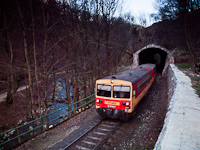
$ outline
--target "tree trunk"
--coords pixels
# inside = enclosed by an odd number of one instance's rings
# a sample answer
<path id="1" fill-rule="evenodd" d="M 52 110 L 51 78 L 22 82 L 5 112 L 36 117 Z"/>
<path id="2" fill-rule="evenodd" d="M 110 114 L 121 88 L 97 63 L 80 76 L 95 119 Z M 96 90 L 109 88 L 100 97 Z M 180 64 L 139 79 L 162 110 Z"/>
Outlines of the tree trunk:
<path id="1" fill-rule="evenodd" d="M 28 75 L 29 87 L 31 97 L 31 101 L 33 116 L 35 116 L 35 105 L 33 97 L 33 89 L 32 84 L 31 69 L 29 60 L 28 51 L 28 46 L 27 42 L 26 29 L 23 16 L 19 5 L 18 2 L 19 1 L 16 1 L 17 3 L 18 8 L 20 17 L 21 19 L 23 31 L 22 30 L 23 34 L 24 46 L 24 50 L 26 62 L 27 67 L 28 71 Z"/>
<path id="2" fill-rule="evenodd" d="M 70 95 L 70 89 L 69 74 L 69 44 L 68 37 L 67 37 L 65 43 L 65 48 L 66 62 L 65 60 L 66 64 L 65 77 L 66 92 L 67 104 L 70 105 L 71 104 Z M 70 112 L 72 107 L 70 106 L 69 106 L 69 110 Z M 69 35 L 68 32 L 68 28 L 67 31 L 67 36 Z M 70 118 L 70 113 L 69 116 Z"/>
<path id="3" fill-rule="evenodd" d="M 76 95 L 77 89 L 76 91 L 77 86 L 76 79 L 76 67 L 75 60 L 76 62 L 75 58 L 76 60 L 76 55 L 75 57 L 76 53 L 75 41 L 73 39 L 73 47 L 74 47 L 72 51 L 72 67 L 73 71 L 72 69 L 73 73 L 73 96 L 74 104 L 77 100 L 76 99 Z M 77 105 L 77 104 L 75 104 L 74 107 L 75 110 Z M 75 113 L 76 112 L 72 113 L 75 114 Z"/>
<path id="4" fill-rule="evenodd" d="M 44 37 L 43 50 L 43 79 L 44 95 L 43 102 L 45 109 L 45 114 L 47 115 L 48 113 L 47 108 L 48 110 L 47 105 L 47 80 L 48 76 L 47 71 L 46 56 L 47 43 L 48 33 L 47 34 L 48 30 L 47 32 L 48 19 L 48 17 L 46 21 L 46 18 L 45 10 L 44 6 L 45 8 L 44 3 L 43 6 L 43 20 L 44 30 L 43 28 L 44 33 Z M 48 120 L 48 117 L 44 117 L 46 118 L 46 122 L 48 122 L 49 118 Z M 47 125 L 47 129 L 49 129 L 49 122 Z"/>
<path id="5" fill-rule="evenodd" d="M 83 35 L 82 40 L 84 48 L 84 61 L 83 65 L 84 77 L 83 81 L 84 87 L 84 99 L 86 97 L 87 93 L 87 76 L 86 72 L 87 70 L 86 66 L 87 62 L 87 57 L 88 53 L 87 55 L 88 51 L 88 41 L 87 36 L 85 31 L 83 31 Z M 86 100 L 86 104 L 87 102 L 89 100 Z"/>
<path id="6" fill-rule="evenodd" d="M 20 80 L 17 80 L 17 82 L 15 85 L 14 79 L 13 64 L 13 50 L 12 43 L 10 35 L 11 37 L 11 35 L 8 29 L 7 18 L 7 13 L 5 8 L 3 8 L 2 12 L 4 12 L 1 15 L 2 18 L 1 29 L 4 27 L 5 24 L 5 30 L 2 31 L 3 38 L 5 38 L 6 39 L 4 43 L 2 44 L 4 44 L 4 48 L 8 58 L 9 61 L 10 59 L 10 67 L 9 65 L 10 71 L 7 77 L 7 81 L 8 85 L 7 89 L 6 104 L 12 104 L 13 102 L 13 97 L 12 95 L 16 93 L 17 89 L 18 89 Z M 7 2 L 3 2 L 2 5 L 2 7 L 5 7 L 7 6 Z M 10 53 L 10 57 L 9 55 Z"/>
<path id="7" fill-rule="evenodd" d="M 100 7 L 99 9 L 99 4 L 98 0 L 94 1 L 96 2 L 96 29 L 97 27 L 96 36 L 96 51 L 97 49 L 96 54 L 96 66 L 97 64 L 96 69 L 97 69 L 96 72 L 96 80 L 100 78 L 100 34 L 101 36 L 100 32 L 100 28 L 99 15 L 99 11 Z"/>
<path id="8" fill-rule="evenodd" d="M 197 63 L 197 59 L 195 51 L 194 51 L 190 45 L 189 38 L 189 34 L 187 30 L 188 30 L 187 23 L 187 16 L 185 11 L 184 18 L 184 29 L 185 39 L 187 47 L 190 52 L 190 54 L 192 58 L 193 63 L 196 64 Z"/>
<path id="9" fill-rule="evenodd" d="M 10 52 L 10 77 L 12 90 L 11 94 L 12 92 L 12 98 L 11 98 L 13 102 L 14 110 L 15 114 L 14 115 L 15 122 L 15 126 L 17 126 L 17 121 L 18 123 L 16 112 L 16 104 L 15 97 L 14 95 L 17 89 L 18 89 L 18 85 L 16 89 L 14 83 L 14 79 L 13 64 L 13 51 L 12 44 L 9 32 L 7 35 L 8 35 L 8 41 Z M 22 138 L 18 137 L 18 142 L 21 143 L 21 139 Z M 19 135 L 19 131 L 17 128 L 17 135 Z"/>
<path id="10" fill-rule="evenodd" d="M 97 35 L 96 46 L 97 51 L 96 54 L 96 61 L 97 67 L 96 65 L 97 71 L 96 76 L 96 80 L 100 78 L 100 53 L 99 55 L 100 51 L 100 36 L 99 31 L 97 31 Z"/>
<path id="11" fill-rule="evenodd" d="M 107 75 L 110 75 L 110 55 L 109 42 L 109 29 L 108 30 L 106 34 L 106 47 L 107 61 Z M 108 29 L 109 27 L 108 25 Z"/>
<path id="12" fill-rule="evenodd" d="M 76 85 L 77 87 L 76 82 L 76 72 L 75 65 L 73 62 L 73 91 L 72 89 L 73 93 L 73 102 L 74 104 L 77 100 L 76 99 L 76 87 L 77 89 Z M 74 107 L 75 110 L 77 105 L 77 104 L 75 104 Z"/>
<path id="13" fill-rule="evenodd" d="M 36 54 L 36 50 L 35 35 L 34 20 L 33 14 L 32 1 L 30 0 L 31 11 L 32 23 L 32 34 L 33 46 L 34 62 L 34 69 L 36 84 L 37 92 L 38 100 L 39 114 L 40 112 L 39 117 L 43 116 L 42 115 L 41 108 L 41 104 L 40 91 L 39 86 L 38 71 L 37 58 Z M 40 126 L 38 125 L 42 122 L 41 120 L 37 120 L 37 126 Z M 42 128 L 41 127 L 39 132 L 42 132 Z"/>
<path id="14" fill-rule="evenodd" d="M 56 72 L 55 65 L 53 63 L 55 61 L 54 57 L 55 59 L 55 55 L 53 52 L 53 58 L 52 63 L 53 67 L 53 82 L 54 82 L 53 86 L 54 84 L 53 89 L 53 94 L 51 99 L 54 100 L 55 99 L 56 85 L 56 77 L 55 70 Z"/>
<path id="15" fill-rule="evenodd" d="M 16 85 L 14 82 L 14 77 L 11 72 L 7 78 L 7 82 L 9 83 L 7 91 L 6 102 L 8 104 L 12 104 L 13 103 L 13 99 L 12 94 L 15 94 L 16 93 L 18 88 L 19 88 L 20 79 L 17 79 L 16 81 Z M 16 77 L 19 78 L 21 77 Z M 13 88 L 14 86 L 14 90 Z M 15 92 L 12 92 L 13 91 Z"/>

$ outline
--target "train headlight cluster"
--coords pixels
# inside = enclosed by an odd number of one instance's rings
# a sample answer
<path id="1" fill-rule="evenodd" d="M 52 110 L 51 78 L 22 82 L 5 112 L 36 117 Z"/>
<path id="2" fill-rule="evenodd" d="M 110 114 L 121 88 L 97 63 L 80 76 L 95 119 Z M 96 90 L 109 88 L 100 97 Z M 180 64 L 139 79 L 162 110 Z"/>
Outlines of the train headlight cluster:
<path id="1" fill-rule="evenodd" d="M 129 106 L 131 104 L 128 102 L 122 102 L 122 106 L 123 105 Z"/>
<path id="2" fill-rule="evenodd" d="M 96 102 L 99 103 L 99 102 L 102 103 L 102 100 L 97 99 Z"/>

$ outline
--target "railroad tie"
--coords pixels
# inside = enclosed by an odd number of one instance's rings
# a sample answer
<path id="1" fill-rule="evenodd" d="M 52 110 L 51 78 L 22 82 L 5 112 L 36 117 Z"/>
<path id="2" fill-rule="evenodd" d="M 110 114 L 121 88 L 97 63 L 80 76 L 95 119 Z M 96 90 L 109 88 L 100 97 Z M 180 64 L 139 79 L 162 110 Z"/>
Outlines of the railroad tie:
<path id="1" fill-rule="evenodd" d="M 82 142 L 90 145 L 95 145 L 96 147 L 96 143 L 88 141 L 82 140 Z"/>
<path id="2" fill-rule="evenodd" d="M 95 134 L 102 135 L 107 135 L 105 133 L 99 132 L 94 131 L 93 133 Z"/>
<path id="3" fill-rule="evenodd" d="M 112 131 L 110 129 L 100 128 L 98 128 L 99 130 L 108 132 Z"/>
<path id="4" fill-rule="evenodd" d="M 116 122 L 110 122 L 106 121 L 105 123 L 115 125 L 119 123 Z"/>
<path id="5" fill-rule="evenodd" d="M 102 140 L 102 138 L 101 138 L 90 136 L 87 137 L 94 140 Z"/>
<path id="6" fill-rule="evenodd" d="M 91 150 L 91 149 L 77 145 L 76 146 L 77 149 L 86 150 Z"/>
<path id="7" fill-rule="evenodd" d="M 102 126 L 109 128 L 114 128 L 116 126 L 110 125 L 102 124 Z"/>

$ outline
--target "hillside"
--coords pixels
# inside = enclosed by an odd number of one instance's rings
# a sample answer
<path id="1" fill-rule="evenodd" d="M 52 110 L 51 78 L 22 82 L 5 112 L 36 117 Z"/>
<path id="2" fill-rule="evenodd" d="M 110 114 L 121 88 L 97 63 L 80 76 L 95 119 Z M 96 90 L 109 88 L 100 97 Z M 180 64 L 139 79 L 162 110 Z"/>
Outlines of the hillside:
<path id="1" fill-rule="evenodd" d="M 138 36 L 134 37 L 132 46 L 134 50 L 137 50 L 147 45 L 152 43 L 158 45 L 160 45 L 170 50 L 179 49 L 179 50 L 183 50 L 189 52 L 186 42 L 186 38 L 188 39 L 189 39 L 190 45 L 194 50 L 198 54 L 200 50 L 200 33 L 198 29 L 196 27 L 192 28 L 192 23 L 192 21 L 189 27 L 188 25 L 187 31 L 188 33 L 187 37 L 185 36 L 184 29 L 183 19 L 179 19 L 175 20 L 166 20 L 155 23 L 149 27 L 145 28 L 140 26 L 137 27 L 136 31 L 138 32 Z M 199 27 L 200 25 L 200 21 L 199 23 Z M 191 28 L 193 29 L 192 31 Z"/>

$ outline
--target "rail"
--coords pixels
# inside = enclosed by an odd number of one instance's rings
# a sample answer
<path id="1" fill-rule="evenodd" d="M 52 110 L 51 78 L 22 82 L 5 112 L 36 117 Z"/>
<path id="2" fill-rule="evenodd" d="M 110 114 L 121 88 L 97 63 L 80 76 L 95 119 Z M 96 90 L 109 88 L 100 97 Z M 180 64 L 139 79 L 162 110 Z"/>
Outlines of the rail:
<path id="1" fill-rule="evenodd" d="M 63 148 L 63 150 L 72 149 L 83 149 L 88 150 L 90 149 L 95 150 L 99 148 L 106 140 L 107 138 L 117 130 L 122 123 L 121 121 L 116 121 L 109 119 L 108 120 L 104 118 L 101 120 L 84 133 L 77 138 L 68 145 L 67 146 Z"/>
<path id="2" fill-rule="evenodd" d="M 8 143 L 22 136 L 35 130 L 44 126 L 45 125 L 50 123 L 67 115 L 69 116 L 70 112 L 71 113 L 71 117 L 76 116 L 71 112 L 73 112 L 81 108 L 85 108 L 85 106 L 89 106 L 87 105 L 91 103 L 96 99 L 92 97 L 95 95 L 93 94 L 83 99 L 66 106 L 48 114 L 36 119 L 31 121 L 27 123 L 14 128 L 6 131 L 2 133 L 0 133 L 0 147 L 7 143 Z M 42 124 L 41 124 L 38 126 L 30 130 L 24 132 L 16 136 L 9 139 L 9 138 L 5 141 L 2 142 L 2 138 L 4 135 L 10 133 L 8 132 L 13 132 L 25 126 L 27 126 L 39 120 L 42 120 Z M 48 117 L 53 114 L 58 112 L 64 109 L 69 108 L 69 107 L 74 105 L 74 106 L 79 103 L 85 101 L 85 103 L 81 105 L 80 106 L 73 109 L 64 114 L 60 115 L 60 116 L 53 119 L 49 121 L 45 122 L 43 122 L 43 118 Z M 62 122 L 66 121 L 69 118 L 65 119 Z M 61 122 L 60 122 L 55 125 L 55 126 L 61 123 Z M 18 142 L 15 146 L 19 144 L 21 144 Z M 27 140 L 23 141 L 21 143 L 27 141 Z M 48 130 L 46 129 L 41 132 Z M 39 133 L 35 135 L 33 136 L 35 136 L 39 134 Z M 90 99 L 89 101 L 87 100 Z M 29 139 L 31 138 L 30 136 Z"/>
<path id="3" fill-rule="evenodd" d="M 62 149 L 65 150 L 66 150 L 70 147 L 81 138 L 84 136 L 98 125 L 103 121 L 103 119 L 101 120 L 89 129 L 87 131 L 81 135 L 71 143 L 64 148 Z"/>

